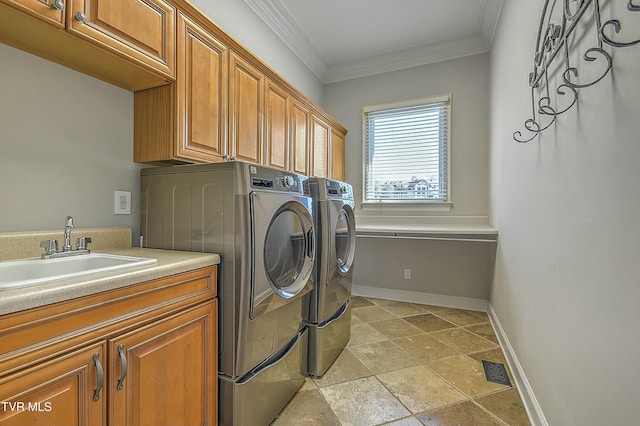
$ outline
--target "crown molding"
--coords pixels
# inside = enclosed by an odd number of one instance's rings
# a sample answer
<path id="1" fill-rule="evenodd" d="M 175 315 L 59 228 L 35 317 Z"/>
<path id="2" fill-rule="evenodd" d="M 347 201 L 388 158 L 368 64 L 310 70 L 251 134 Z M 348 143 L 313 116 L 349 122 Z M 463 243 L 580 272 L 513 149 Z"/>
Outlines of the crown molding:
<path id="1" fill-rule="evenodd" d="M 331 83 L 424 65 L 489 52 L 500 12 L 504 0 L 494 1 L 482 0 L 478 15 L 478 20 L 475 33 L 462 37 L 403 49 L 353 61 L 337 64 L 328 64 L 311 41 L 303 29 L 280 0 L 243 0 L 266 24 L 323 83 Z"/>

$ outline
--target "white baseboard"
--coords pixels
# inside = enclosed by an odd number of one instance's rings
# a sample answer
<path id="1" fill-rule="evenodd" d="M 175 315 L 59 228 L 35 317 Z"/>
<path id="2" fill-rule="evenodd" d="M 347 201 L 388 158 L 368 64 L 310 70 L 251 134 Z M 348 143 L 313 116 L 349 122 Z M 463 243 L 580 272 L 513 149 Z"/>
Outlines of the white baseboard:
<path id="1" fill-rule="evenodd" d="M 492 305 L 488 303 L 488 315 L 505 356 L 507 362 L 512 373 L 524 405 L 530 420 L 533 426 L 549 426 L 549 425 L 536 398 L 529 382 L 510 342 L 502 326 Z"/>
<path id="2" fill-rule="evenodd" d="M 484 299 L 480 299 L 427 293 L 387 288 L 371 287 L 367 286 L 353 285 L 352 294 L 357 296 L 370 297 L 392 300 L 456 308 L 487 312 L 488 301 Z"/>

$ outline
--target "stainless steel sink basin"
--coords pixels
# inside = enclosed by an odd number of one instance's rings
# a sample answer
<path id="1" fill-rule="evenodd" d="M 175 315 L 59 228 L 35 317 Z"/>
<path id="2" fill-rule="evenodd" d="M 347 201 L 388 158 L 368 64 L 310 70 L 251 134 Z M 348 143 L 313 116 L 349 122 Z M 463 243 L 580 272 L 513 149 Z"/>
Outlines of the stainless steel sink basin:
<path id="1" fill-rule="evenodd" d="M 3 290 L 39 284 L 86 275 L 142 266 L 156 263 L 158 259 L 95 253 L 52 259 L 28 259 L 0 262 L 0 290 Z"/>

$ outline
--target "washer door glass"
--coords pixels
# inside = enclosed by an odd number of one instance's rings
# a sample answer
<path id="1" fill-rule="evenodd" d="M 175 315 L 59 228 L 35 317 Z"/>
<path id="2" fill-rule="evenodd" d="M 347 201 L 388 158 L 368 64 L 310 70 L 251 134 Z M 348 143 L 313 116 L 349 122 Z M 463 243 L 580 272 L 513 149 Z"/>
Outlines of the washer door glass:
<path id="1" fill-rule="evenodd" d="M 353 265 L 355 248 L 355 227 L 353 211 L 349 205 L 344 205 L 340 210 L 336 221 L 335 238 L 335 244 L 336 260 L 339 271 L 343 274 L 347 274 Z"/>
<path id="2" fill-rule="evenodd" d="M 308 232 L 301 219 L 300 215 L 293 210 L 283 210 L 272 220 L 266 235 L 264 247 L 264 262 L 267 275 L 275 291 L 284 297 L 293 297 L 304 284 L 299 278 L 304 269 L 308 248 Z M 298 281 L 301 286 L 294 286 Z"/>

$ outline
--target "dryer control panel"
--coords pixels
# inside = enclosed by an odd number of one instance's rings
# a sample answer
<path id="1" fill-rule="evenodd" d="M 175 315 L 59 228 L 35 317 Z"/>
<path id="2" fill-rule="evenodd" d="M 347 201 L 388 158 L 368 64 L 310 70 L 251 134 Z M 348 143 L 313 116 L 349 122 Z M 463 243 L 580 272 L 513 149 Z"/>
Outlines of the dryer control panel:
<path id="1" fill-rule="evenodd" d="M 293 173 L 273 169 L 265 167 L 250 165 L 251 187 L 255 189 L 264 189 L 290 193 L 307 194 L 308 190 L 307 177 Z"/>
<path id="2" fill-rule="evenodd" d="M 353 193 L 352 186 L 349 184 L 344 182 L 327 179 L 325 179 L 327 198 L 337 198 L 342 199 L 353 200 Z"/>

